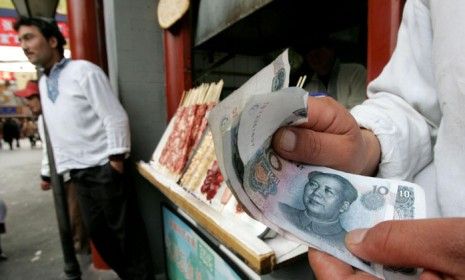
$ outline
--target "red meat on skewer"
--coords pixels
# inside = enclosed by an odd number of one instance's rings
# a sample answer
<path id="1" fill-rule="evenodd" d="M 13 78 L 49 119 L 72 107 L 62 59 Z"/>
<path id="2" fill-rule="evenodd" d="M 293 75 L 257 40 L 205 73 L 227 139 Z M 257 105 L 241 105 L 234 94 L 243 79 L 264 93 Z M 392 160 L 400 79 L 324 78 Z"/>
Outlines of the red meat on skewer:
<path id="1" fill-rule="evenodd" d="M 218 190 L 220 185 L 223 181 L 224 179 L 221 173 L 216 160 L 213 163 L 212 167 L 207 171 L 207 175 L 202 186 L 201 187 L 201 193 L 206 194 L 207 201 L 208 200 L 210 200 L 214 198 Z"/>

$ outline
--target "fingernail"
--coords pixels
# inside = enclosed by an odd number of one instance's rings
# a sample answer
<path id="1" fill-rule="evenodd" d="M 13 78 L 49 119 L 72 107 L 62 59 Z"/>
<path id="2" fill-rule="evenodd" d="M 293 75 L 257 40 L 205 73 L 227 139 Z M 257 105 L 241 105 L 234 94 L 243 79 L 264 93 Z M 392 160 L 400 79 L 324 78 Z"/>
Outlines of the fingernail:
<path id="1" fill-rule="evenodd" d="M 292 152 L 294 150 L 296 142 L 296 136 L 294 132 L 290 130 L 286 129 L 282 132 L 282 134 L 279 145 L 281 149 L 282 149 L 288 152 Z"/>
<path id="2" fill-rule="evenodd" d="M 309 92 L 308 95 L 314 97 L 323 97 L 327 96 L 327 94 L 323 92 Z"/>
<path id="3" fill-rule="evenodd" d="M 356 245 L 362 242 L 365 237 L 366 233 L 367 233 L 367 229 L 355 229 L 357 230 L 350 231 L 346 236 L 346 243 L 350 245 Z"/>

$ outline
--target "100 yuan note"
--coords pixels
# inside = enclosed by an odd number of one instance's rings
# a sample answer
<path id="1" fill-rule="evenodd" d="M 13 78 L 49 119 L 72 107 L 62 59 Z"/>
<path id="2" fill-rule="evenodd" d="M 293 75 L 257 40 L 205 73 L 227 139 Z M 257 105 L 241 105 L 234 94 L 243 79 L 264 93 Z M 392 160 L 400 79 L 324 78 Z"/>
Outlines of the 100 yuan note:
<path id="1" fill-rule="evenodd" d="M 268 221 L 274 226 L 278 225 L 285 235 L 326 252 L 362 270 L 383 278 L 384 274 L 382 266 L 364 262 L 350 253 L 344 245 L 344 239 L 347 232 L 359 228 L 369 228 L 384 220 L 423 218 L 425 213 L 424 191 L 418 186 L 411 183 L 356 175 L 321 167 L 310 166 L 288 161 L 281 158 L 270 147 L 272 134 L 281 126 L 299 123 L 306 120 L 306 93 L 299 88 L 289 88 L 276 93 L 253 96 L 243 108 L 237 133 L 232 138 L 236 137 L 240 160 L 243 164 L 243 187 L 248 197 Z"/>

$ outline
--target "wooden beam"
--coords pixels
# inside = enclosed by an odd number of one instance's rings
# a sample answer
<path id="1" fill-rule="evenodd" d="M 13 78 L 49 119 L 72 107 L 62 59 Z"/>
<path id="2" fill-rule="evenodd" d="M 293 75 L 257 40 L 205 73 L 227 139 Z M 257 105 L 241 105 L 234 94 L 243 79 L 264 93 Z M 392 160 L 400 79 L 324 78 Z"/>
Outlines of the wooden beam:
<path id="1" fill-rule="evenodd" d="M 182 19 L 171 27 L 163 32 L 164 53 L 165 79 L 167 118 L 168 123 L 176 111 L 184 91 L 190 89 L 192 86 L 191 53 L 192 45 L 189 16 L 187 13 Z"/>
<path id="2" fill-rule="evenodd" d="M 70 38 L 70 46 L 71 54 L 73 59 L 84 59 L 92 62 L 99 66 L 107 73 L 108 73 L 104 26 L 103 13 L 103 5 L 102 0 L 67 0 L 68 19 Z"/>
<path id="3" fill-rule="evenodd" d="M 368 0 L 368 30 L 367 63 L 367 67 L 368 81 L 371 81 L 379 75 L 386 64 L 388 62 L 396 44 L 397 34 L 400 23 L 405 0 Z"/>

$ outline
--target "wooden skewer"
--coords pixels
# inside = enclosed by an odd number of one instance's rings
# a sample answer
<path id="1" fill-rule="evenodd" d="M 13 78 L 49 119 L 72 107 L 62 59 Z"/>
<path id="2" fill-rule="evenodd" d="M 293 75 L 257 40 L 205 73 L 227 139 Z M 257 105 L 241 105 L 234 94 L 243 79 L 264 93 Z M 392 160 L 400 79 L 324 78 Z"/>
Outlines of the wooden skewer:
<path id="1" fill-rule="evenodd" d="M 203 83 L 199 86 L 183 92 L 181 99 L 178 106 L 188 106 L 196 104 L 204 104 L 212 102 L 218 102 L 224 84 L 223 80 L 218 81 L 220 82 L 214 83 L 207 84 L 209 83 Z"/>
<path id="2" fill-rule="evenodd" d="M 222 89 L 224 85 L 224 81 L 222 80 L 220 80 L 217 84 L 217 93 L 215 97 L 215 102 L 219 102 L 220 97 L 221 95 Z"/>
<path id="3" fill-rule="evenodd" d="M 296 87 L 300 87 L 301 79 L 302 81 L 302 76 L 300 76 L 296 85 Z"/>
<path id="4" fill-rule="evenodd" d="M 189 105 L 192 93 L 192 92 L 191 88 L 188 92 L 187 90 L 183 103 L 183 106 L 187 106 Z"/>
<path id="5" fill-rule="evenodd" d="M 204 100 L 204 104 L 206 104 L 210 103 L 215 94 L 216 88 L 216 87 L 215 83 L 211 83 L 210 85 L 209 83 L 209 86 L 207 94 Z"/>
<path id="6" fill-rule="evenodd" d="M 208 89 L 206 84 L 202 84 L 199 88 L 195 103 L 193 104 L 201 104 L 203 101 L 207 92 L 207 88 Z"/>
<path id="7" fill-rule="evenodd" d="M 179 101 L 178 107 L 184 106 L 185 99 L 186 97 L 186 93 L 187 95 L 186 91 L 183 91 L 180 102 Z"/>
<path id="8" fill-rule="evenodd" d="M 300 88 L 303 88 L 307 77 L 307 75 L 304 75 L 300 85 Z"/>
<path id="9" fill-rule="evenodd" d="M 191 102 L 192 96 L 192 89 L 190 89 L 187 93 L 184 104 L 184 106 L 189 106 Z"/>

